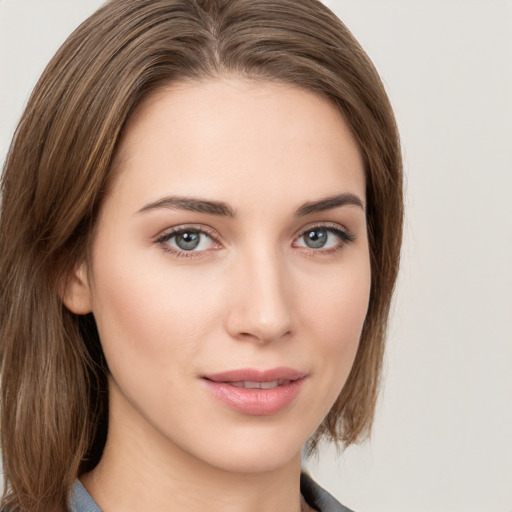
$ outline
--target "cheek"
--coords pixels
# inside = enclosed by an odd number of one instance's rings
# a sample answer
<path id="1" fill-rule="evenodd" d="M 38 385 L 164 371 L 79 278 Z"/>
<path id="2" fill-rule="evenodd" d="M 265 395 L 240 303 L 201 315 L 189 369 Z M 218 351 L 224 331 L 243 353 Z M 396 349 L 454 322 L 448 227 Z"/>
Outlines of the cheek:
<path id="1" fill-rule="evenodd" d="M 133 371 L 151 373 L 152 369 L 160 367 L 169 369 L 193 361 L 200 347 L 196 342 L 212 330 L 218 302 L 214 293 L 205 293 L 205 283 L 196 275 L 194 279 L 185 271 L 172 271 L 166 266 L 140 261 L 136 258 L 120 258 L 103 259 L 95 270 L 95 287 L 93 308 L 103 348 L 112 373 L 117 368 L 132 367 Z"/>
<path id="2" fill-rule="evenodd" d="M 313 348 L 313 356 L 324 373 L 326 381 L 330 381 L 331 391 L 327 391 L 333 401 L 344 384 L 352 366 L 358 347 L 361 333 L 368 309 L 371 283 L 371 274 L 369 261 L 362 257 L 360 263 L 348 266 L 344 269 L 332 273 L 331 277 L 322 281 L 321 286 L 315 287 L 313 292 L 306 295 L 303 318 L 308 330 L 314 333 L 315 344 Z"/>
<path id="3" fill-rule="evenodd" d="M 358 265 L 353 265 L 333 271 L 329 276 L 323 278 L 321 282 L 313 283 L 304 290 L 305 306 L 304 318 L 314 326 L 318 333 L 323 335 L 320 340 L 329 340 L 337 346 L 345 342 L 350 343 L 354 340 L 358 341 L 367 311 L 369 301 L 371 282 L 370 264 L 363 259 Z"/>

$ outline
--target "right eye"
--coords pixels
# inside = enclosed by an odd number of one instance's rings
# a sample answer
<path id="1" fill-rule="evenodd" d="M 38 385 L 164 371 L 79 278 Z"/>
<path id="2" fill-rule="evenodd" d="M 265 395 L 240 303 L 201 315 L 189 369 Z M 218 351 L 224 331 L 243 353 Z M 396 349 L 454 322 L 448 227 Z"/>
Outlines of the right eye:
<path id="1" fill-rule="evenodd" d="M 184 257 L 212 249 L 218 248 L 218 244 L 204 231 L 196 228 L 178 228 L 167 232 L 158 239 L 157 241 L 165 250 L 180 256 L 184 256 Z"/>

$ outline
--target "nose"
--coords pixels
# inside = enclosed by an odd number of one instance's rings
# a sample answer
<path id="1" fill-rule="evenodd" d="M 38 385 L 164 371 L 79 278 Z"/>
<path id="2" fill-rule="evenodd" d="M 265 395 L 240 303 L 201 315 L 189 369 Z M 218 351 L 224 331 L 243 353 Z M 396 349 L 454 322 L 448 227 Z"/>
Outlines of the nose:
<path id="1" fill-rule="evenodd" d="M 230 335 L 239 340 L 253 341 L 263 344 L 284 338 L 292 332 L 292 296 L 285 270 L 285 264 L 275 255 L 265 253 L 247 258 L 240 264 L 233 281 L 231 288 L 232 301 L 227 321 L 227 329 Z"/>

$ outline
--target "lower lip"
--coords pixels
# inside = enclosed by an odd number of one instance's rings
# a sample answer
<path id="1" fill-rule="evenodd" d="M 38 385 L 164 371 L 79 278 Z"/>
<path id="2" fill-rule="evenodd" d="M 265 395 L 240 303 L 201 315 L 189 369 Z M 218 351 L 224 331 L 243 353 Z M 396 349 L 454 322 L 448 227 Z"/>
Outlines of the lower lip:
<path id="1" fill-rule="evenodd" d="M 249 415 L 261 416 L 272 415 L 286 408 L 298 395 L 305 380 L 305 377 L 291 381 L 289 383 L 269 389 L 248 389 L 232 385 L 226 382 L 216 382 L 204 379 L 207 387 L 216 398 L 232 409 L 238 412 Z"/>

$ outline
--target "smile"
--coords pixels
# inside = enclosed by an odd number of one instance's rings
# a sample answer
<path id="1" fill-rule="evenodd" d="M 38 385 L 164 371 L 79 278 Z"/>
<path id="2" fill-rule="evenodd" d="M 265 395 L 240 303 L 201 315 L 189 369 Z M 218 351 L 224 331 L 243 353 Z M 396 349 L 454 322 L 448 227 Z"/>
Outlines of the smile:
<path id="1" fill-rule="evenodd" d="M 242 387 L 246 389 L 270 389 L 287 384 L 292 381 L 286 380 L 274 380 L 276 381 L 264 382 L 246 381 L 230 382 L 231 385 L 238 387 Z"/>
<path id="2" fill-rule="evenodd" d="M 230 409 L 242 414 L 257 416 L 265 416 L 275 414 L 287 408 L 298 396 L 307 377 L 307 373 L 288 368 L 277 368 L 268 370 L 242 369 L 203 376 L 207 390 L 223 405 Z"/>

